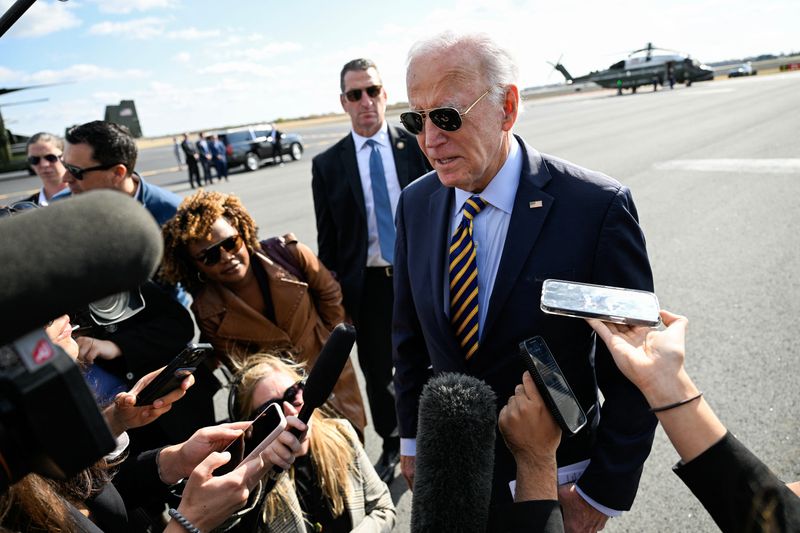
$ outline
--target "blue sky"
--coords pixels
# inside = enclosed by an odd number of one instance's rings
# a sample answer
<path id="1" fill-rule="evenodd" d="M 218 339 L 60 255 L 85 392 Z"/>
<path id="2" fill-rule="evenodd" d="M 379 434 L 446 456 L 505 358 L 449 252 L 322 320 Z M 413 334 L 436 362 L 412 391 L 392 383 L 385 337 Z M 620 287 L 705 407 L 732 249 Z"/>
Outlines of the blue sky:
<path id="1" fill-rule="evenodd" d="M 339 111 L 338 74 L 342 64 L 355 57 L 372 57 L 380 67 L 390 102 L 405 100 L 404 66 L 407 50 L 415 40 L 446 29 L 487 31 L 514 51 L 520 66 L 522 87 L 561 81 L 545 62 L 561 57 L 574 76 L 607 66 L 650 41 L 659 46 L 681 50 L 706 62 L 755 54 L 800 51 L 800 2 L 793 0 L 604 1 L 438 0 L 404 0 L 398 3 L 357 1 L 191 0 L 39 0 L 7 34 L 0 39 L 0 87 L 62 82 L 70 84 L 0 96 L 0 105 L 22 100 L 48 98 L 48 102 L 2 108 L 10 129 L 28 134 L 44 129 L 62 133 L 65 126 L 102 117 L 105 105 L 134 98 L 145 135 L 156 135 L 273 119 Z M 0 11 L 4 12 L 14 0 L 0 0 Z"/>

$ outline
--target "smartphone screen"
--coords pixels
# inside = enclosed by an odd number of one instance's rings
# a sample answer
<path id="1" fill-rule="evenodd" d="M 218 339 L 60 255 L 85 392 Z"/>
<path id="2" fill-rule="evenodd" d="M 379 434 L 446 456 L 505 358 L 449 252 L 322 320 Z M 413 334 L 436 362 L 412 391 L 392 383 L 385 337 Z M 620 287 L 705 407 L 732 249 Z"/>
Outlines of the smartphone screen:
<path id="1" fill-rule="evenodd" d="M 217 476 L 227 474 L 240 464 L 253 458 L 264 450 L 283 430 L 286 426 L 286 420 L 281 408 L 276 402 L 265 407 L 253 420 L 240 436 L 231 441 L 222 451 L 228 451 L 231 455 L 230 461 L 214 470 L 213 475 Z"/>
<path id="2" fill-rule="evenodd" d="M 542 337 L 537 336 L 520 343 L 520 352 L 526 367 L 530 372 L 539 391 L 565 435 L 576 434 L 587 422 L 585 414 L 556 361 Z"/>
<path id="3" fill-rule="evenodd" d="M 596 318 L 610 322 L 633 325 L 656 326 L 660 323 L 659 304 L 656 295 L 651 292 L 589 284 L 548 279 L 543 284 L 541 303 L 541 309 L 547 313 L 586 318 Z"/>

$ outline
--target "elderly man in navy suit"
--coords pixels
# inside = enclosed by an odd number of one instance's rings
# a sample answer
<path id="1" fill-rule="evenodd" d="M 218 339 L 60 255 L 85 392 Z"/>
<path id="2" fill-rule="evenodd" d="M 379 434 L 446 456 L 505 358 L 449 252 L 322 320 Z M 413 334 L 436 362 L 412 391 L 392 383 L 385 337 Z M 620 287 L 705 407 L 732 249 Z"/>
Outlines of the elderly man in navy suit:
<path id="1" fill-rule="evenodd" d="M 516 66 L 509 53 L 484 34 L 458 35 L 446 33 L 415 44 L 408 55 L 407 86 L 410 111 L 400 116 L 435 169 L 406 188 L 401 195 L 396 215 L 395 296 L 393 325 L 394 377 L 401 441 L 401 469 L 410 484 L 413 479 L 418 397 L 431 372 L 453 371 L 471 374 L 487 382 L 502 400 L 513 395 L 523 371 L 518 355 L 518 343 L 537 334 L 544 337 L 591 421 L 576 436 L 564 439 L 558 449 L 559 496 L 567 531 L 598 531 L 608 518 L 631 508 L 657 423 L 640 392 L 619 372 L 607 350 L 584 321 L 542 314 L 539 305 L 543 279 L 554 278 L 649 290 L 654 286 L 644 240 L 630 191 L 610 177 L 536 151 L 512 131 L 520 110 Z M 511 501 L 515 466 L 509 450 L 498 437 L 493 484 L 493 505 Z"/>
<path id="2" fill-rule="evenodd" d="M 352 131 L 329 149 L 315 157 L 312 164 L 312 184 L 318 233 L 319 256 L 328 269 L 336 272 L 342 287 L 345 308 L 356 325 L 359 362 L 365 377 L 367 394 L 375 430 L 383 441 L 383 451 L 375 469 L 384 481 L 392 480 L 399 457 L 399 440 L 392 383 L 391 328 L 392 296 L 392 269 L 395 233 L 393 222 L 396 205 L 402 189 L 430 169 L 414 138 L 405 131 L 385 122 L 387 94 L 375 65 L 371 60 L 360 58 L 346 63 L 340 73 L 341 105 L 351 118 Z"/>

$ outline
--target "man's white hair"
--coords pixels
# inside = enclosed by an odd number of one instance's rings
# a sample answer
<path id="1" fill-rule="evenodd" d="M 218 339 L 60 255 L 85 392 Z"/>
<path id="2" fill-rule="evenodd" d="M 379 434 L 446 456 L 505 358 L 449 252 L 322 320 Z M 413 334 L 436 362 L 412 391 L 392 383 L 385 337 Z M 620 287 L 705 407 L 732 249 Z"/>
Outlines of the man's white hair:
<path id="1" fill-rule="evenodd" d="M 519 72 L 514 58 L 510 51 L 499 44 L 486 33 L 456 33 L 452 31 L 446 31 L 436 35 L 416 42 L 409 51 L 407 61 L 407 70 L 417 58 L 425 55 L 443 53 L 450 49 L 469 50 L 479 61 L 481 71 L 491 89 L 489 97 L 495 104 L 501 104 L 505 93 L 504 88 L 511 84 L 518 85 Z"/>

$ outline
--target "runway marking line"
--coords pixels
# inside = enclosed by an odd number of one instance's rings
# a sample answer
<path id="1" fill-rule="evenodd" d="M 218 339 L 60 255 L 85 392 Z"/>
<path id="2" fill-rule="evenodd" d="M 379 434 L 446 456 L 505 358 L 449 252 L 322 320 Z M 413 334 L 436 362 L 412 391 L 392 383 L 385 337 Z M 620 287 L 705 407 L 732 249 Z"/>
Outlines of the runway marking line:
<path id="1" fill-rule="evenodd" d="M 656 170 L 677 170 L 705 172 L 746 173 L 791 174 L 800 174 L 800 158 L 751 159 L 740 159 L 697 159 L 675 160 L 660 162 L 653 165 Z"/>

